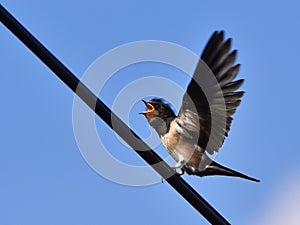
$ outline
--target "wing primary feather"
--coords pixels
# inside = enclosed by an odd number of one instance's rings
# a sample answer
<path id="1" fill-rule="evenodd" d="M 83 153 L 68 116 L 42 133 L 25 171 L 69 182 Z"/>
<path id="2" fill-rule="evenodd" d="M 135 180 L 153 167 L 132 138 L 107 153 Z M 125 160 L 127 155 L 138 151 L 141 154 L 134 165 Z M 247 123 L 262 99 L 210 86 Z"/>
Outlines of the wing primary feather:
<path id="1" fill-rule="evenodd" d="M 227 104 L 228 103 L 234 102 L 239 99 L 243 96 L 245 92 L 244 91 L 240 91 L 238 92 L 228 93 L 224 95 L 224 98 Z"/>
<path id="2" fill-rule="evenodd" d="M 212 71 L 215 71 L 226 58 L 230 49 L 231 45 L 231 40 L 230 38 L 225 42 L 223 44 L 217 52 L 216 50 L 216 54 L 214 56 L 213 60 L 211 61 L 206 62 L 206 64 L 210 67 Z"/>
<path id="3" fill-rule="evenodd" d="M 238 64 L 232 67 L 218 79 L 219 84 L 221 87 L 235 79 L 240 69 L 240 64 Z"/>
<path id="4" fill-rule="evenodd" d="M 216 70 L 215 72 L 214 70 L 214 73 L 217 79 L 218 79 L 231 68 L 234 63 L 236 59 L 237 54 L 237 50 L 233 50 L 226 58 L 222 63 Z"/>
<path id="5" fill-rule="evenodd" d="M 224 38 L 224 31 L 220 31 L 220 32 L 215 31 L 214 33 L 208 42 L 201 56 L 201 59 L 205 62 L 209 61 L 209 57 L 210 58 L 215 54 L 213 54 L 214 52 L 222 42 Z"/>
<path id="6" fill-rule="evenodd" d="M 235 109 L 240 105 L 241 101 L 242 100 L 237 100 L 237 101 L 230 103 L 226 104 L 226 109 L 228 110 Z"/>
<path id="7" fill-rule="evenodd" d="M 243 84 L 244 80 L 245 79 L 239 79 L 241 80 L 234 81 L 229 83 L 222 87 L 223 94 L 224 93 L 233 92 L 238 89 L 239 89 L 242 84 Z"/>

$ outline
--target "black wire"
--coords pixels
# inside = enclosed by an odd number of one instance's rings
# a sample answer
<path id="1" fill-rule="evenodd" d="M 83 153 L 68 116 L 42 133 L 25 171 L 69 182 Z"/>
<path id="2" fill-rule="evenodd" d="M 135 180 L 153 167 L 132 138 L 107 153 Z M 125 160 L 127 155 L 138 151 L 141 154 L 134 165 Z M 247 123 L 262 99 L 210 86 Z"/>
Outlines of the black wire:
<path id="1" fill-rule="evenodd" d="M 200 213 L 212 224 L 231 224 L 221 215 L 201 196 L 184 180 L 176 174 L 172 176 L 169 176 L 175 172 L 142 140 L 95 95 L 67 68 L 28 31 L 0 4 L 0 19 L 3 24 L 17 37 L 45 64 L 74 92 L 102 119 L 112 128 L 112 121 L 114 121 L 114 131 L 124 140 L 149 164 L 163 177 L 167 177 L 166 181 L 181 195 Z M 131 132 L 136 138 L 132 139 L 128 132 Z"/>

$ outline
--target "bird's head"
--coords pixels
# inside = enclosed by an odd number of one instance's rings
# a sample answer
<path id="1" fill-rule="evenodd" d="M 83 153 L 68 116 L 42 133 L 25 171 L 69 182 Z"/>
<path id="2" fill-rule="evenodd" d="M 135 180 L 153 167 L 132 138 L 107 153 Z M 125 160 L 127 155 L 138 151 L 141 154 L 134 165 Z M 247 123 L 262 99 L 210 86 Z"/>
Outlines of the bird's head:
<path id="1" fill-rule="evenodd" d="M 148 102 L 142 100 L 146 107 L 146 110 L 147 111 L 139 113 L 144 115 L 150 124 L 152 124 L 153 123 L 155 119 L 159 119 L 165 121 L 170 118 L 174 118 L 175 116 L 174 112 L 171 108 L 169 104 L 165 103 L 165 101 L 159 98 L 154 98 Z"/>

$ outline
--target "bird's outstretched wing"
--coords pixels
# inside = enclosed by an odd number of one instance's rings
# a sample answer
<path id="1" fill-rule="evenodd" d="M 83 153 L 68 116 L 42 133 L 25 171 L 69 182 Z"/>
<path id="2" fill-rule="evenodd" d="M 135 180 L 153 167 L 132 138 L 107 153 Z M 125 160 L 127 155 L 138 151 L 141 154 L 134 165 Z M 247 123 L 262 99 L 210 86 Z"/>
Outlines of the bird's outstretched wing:
<path id="1" fill-rule="evenodd" d="M 201 56 L 202 61 L 200 60 L 185 94 L 183 98 L 182 105 L 178 117 L 180 125 L 183 131 L 182 134 L 187 134 L 204 150 L 211 154 L 219 150 L 229 132 L 232 120 L 232 116 L 240 104 L 244 91 L 235 91 L 243 84 L 243 79 L 233 81 L 239 72 L 240 64 L 234 65 L 237 53 L 236 50 L 230 51 L 231 43 L 231 39 L 224 40 L 224 31 L 215 31 L 207 44 Z"/>

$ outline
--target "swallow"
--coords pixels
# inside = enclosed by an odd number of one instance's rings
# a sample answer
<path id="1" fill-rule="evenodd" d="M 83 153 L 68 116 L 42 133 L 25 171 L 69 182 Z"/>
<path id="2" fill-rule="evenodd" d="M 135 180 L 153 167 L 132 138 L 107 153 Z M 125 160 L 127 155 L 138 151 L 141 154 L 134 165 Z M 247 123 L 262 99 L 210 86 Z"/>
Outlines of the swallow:
<path id="1" fill-rule="evenodd" d="M 233 118 L 232 117 L 241 102 L 241 99 L 245 92 L 237 90 L 242 86 L 244 79 L 235 80 L 240 68 L 240 64 L 235 64 L 237 54 L 237 50 L 231 51 L 231 38 L 224 40 L 224 31 L 215 31 L 210 38 L 205 47 L 199 61 L 192 78 L 183 97 L 182 104 L 177 116 L 173 109 L 164 99 L 158 98 L 154 98 L 148 102 L 143 100 L 147 111 L 139 113 L 144 115 L 151 127 L 155 129 L 168 153 L 174 158 L 176 164 L 172 167 L 177 174 L 181 175 L 185 173 L 202 177 L 207 176 L 218 175 L 238 177 L 257 182 L 259 182 L 259 180 L 246 175 L 226 167 L 212 160 L 210 156 L 219 151 L 230 129 Z M 197 82 L 203 75 L 200 69 L 197 69 L 201 60 L 206 64 L 213 75 L 220 89 L 224 104 L 218 106 L 218 99 L 212 98 L 209 103 L 205 93 Z M 225 121 L 223 126 L 212 126 L 213 112 L 217 119 L 223 115 L 217 115 L 223 110 Z M 218 144 L 214 144 L 214 139 L 211 143 L 210 138 L 219 140 Z"/>

